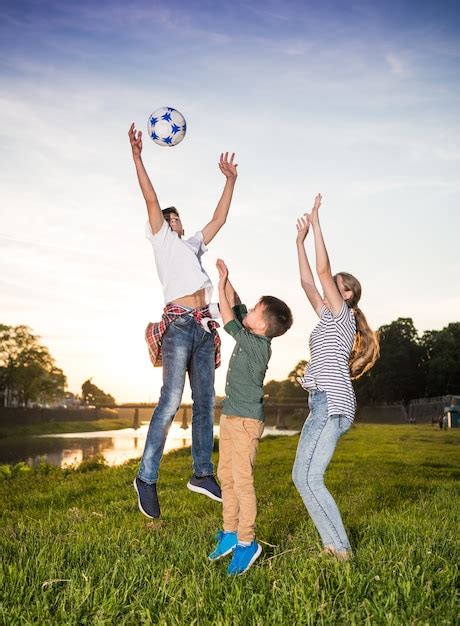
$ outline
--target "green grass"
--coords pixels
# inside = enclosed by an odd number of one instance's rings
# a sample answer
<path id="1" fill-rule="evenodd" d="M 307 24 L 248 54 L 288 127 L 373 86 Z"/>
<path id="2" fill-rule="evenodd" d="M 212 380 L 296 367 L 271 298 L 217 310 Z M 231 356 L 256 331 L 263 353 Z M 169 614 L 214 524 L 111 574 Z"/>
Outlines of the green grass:
<path id="1" fill-rule="evenodd" d="M 40 435 L 77 432 L 75 433 L 123 429 L 132 427 L 134 421 L 129 417 L 120 417 L 116 418 L 107 418 L 96 420 L 89 420 L 85 421 L 81 420 L 69 421 L 51 421 L 28 425 L 4 426 L 0 426 L 0 438 L 13 437 L 19 437 L 33 435 Z"/>
<path id="2" fill-rule="evenodd" d="M 320 555 L 318 536 L 289 477 L 298 437 L 270 438 L 261 442 L 255 471 L 259 510 L 257 535 L 265 551 L 248 574 L 230 580 L 225 573 L 226 562 L 211 563 L 205 558 L 213 546 L 213 532 L 220 527 L 220 505 L 185 489 L 190 470 L 190 451 L 183 450 L 164 457 L 159 488 L 163 519 L 151 522 L 139 513 L 132 483 L 137 465 L 133 462 L 118 468 L 105 468 L 99 463 L 86 463 L 76 471 L 51 468 L 17 471 L 14 476 L 0 481 L 1 528 L 0 550 L 2 554 L 0 623 L 9 624 L 268 624 L 365 624 L 438 625 L 458 623 L 455 589 L 458 567 L 459 494 L 457 490 L 460 432 L 443 432 L 423 426 L 389 426 L 357 425 L 341 440 L 327 476 L 327 483 L 339 503 L 356 554 L 353 560 L 344 564 Z"/>

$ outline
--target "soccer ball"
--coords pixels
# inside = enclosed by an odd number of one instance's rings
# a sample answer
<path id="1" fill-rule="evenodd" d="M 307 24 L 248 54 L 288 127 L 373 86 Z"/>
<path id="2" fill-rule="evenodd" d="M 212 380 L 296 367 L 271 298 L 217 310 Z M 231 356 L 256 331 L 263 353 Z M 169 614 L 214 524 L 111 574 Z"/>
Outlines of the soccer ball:
<path id="1" fill-rule="evenodd" d="M 182 141 L 186 133 L 186 121 L 182 114 L 176 109 L 169 107 L 163 107 L 156 110 L 149 116 L 148 123 L 148 134 L 155 143 L 161 146 L 171 147 L 176 145 Z"/>

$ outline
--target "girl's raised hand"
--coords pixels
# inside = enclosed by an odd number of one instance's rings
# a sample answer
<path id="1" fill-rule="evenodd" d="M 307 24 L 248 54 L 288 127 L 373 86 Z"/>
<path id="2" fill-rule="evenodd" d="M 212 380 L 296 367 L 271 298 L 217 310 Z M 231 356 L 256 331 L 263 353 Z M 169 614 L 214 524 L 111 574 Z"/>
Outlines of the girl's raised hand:
<path id="1" fill-rule="evenodd" d="M 318 193 L 315 198 L 313 207 L 311 212 L 310 221 L 312 223 L 317 222 L 319 218 L 318 217 L 318 211 L 321 205 L 322 199 L 322 194 Z"/>
<path id="2" fill-rule="evenodd" d="M 307 212 L 304 215 L 297 219 L 297 225 L 296 223 L 297 230 L 296 244 L 303 244 L 304 241 L 308 233 L 310 226 L 310 216 Z"/>

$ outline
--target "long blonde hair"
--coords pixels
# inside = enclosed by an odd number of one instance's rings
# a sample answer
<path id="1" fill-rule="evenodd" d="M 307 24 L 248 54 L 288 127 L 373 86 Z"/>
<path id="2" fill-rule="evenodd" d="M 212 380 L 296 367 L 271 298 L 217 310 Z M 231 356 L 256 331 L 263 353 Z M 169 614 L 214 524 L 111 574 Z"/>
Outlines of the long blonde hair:
<path id="1" fill-rule="evenodd" d="M 352 295 L 346 302 L 349 308 L 353 310 L 355 316 L 357 331 L 354 343 L 349 360 L 350 373 L 352 379 L 358 379 L 372 367 L 380 355 L 380 348 L 377 334 L 370 327 L 362 311 L 357 305 L 361 296 L 361 285 L 357 279 L 351 274 L 344 272 L 339 272 L 336 276 L 340 275 L 343 281 L 344 289 L 352 292 Z"/>

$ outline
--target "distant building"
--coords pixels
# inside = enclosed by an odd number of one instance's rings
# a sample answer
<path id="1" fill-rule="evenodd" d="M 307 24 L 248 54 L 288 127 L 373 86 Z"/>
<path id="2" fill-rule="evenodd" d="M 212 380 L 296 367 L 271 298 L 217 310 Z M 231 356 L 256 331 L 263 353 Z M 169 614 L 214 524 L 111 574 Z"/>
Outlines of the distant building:
<path id="1" fill-rule="evenodd" d="M 460 396 L 456 395 L 451 397 L 450 406 L 446 406 L 444 409 L 444 415 L 446 419 L 446 424 L 447 428 L 459 428 L 460 408 Z"/>
<path id="2" fill-rule="evenodd" d="M 64 397 L 59 404 L 60 407 L 72 409 L 81 408 L 86 408 L 82 402 L 80 398 L 79 398 L 74 394 L 70 392 L 66 392 Z"/>

